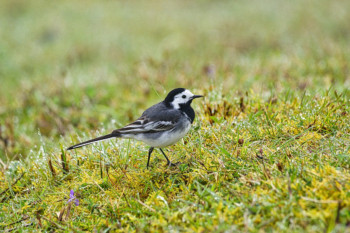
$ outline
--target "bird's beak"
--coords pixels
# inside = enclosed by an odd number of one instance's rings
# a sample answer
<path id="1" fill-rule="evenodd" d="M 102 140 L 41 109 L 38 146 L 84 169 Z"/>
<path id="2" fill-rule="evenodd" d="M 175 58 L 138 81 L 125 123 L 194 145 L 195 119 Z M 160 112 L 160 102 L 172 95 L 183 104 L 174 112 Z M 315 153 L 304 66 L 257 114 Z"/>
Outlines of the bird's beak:
<path id="1" fill-rule="evenodd" d="M 203 95 L 195 95 L 191 97 L 193 98 L 192 99 L 204 97 Z"/>

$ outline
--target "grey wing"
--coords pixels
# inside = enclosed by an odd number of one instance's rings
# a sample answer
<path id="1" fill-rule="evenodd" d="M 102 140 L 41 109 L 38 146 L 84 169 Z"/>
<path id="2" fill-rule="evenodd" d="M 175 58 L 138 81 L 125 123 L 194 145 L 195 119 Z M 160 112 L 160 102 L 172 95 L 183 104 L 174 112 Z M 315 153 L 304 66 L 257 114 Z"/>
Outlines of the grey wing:
<path id="1" fill-rule="evenodd" d="M 180 110 L 168 108 L 163 102 L 157 103 L 159 104 L 154 105 L 148 109 L 142 114 L 141 118 L 143 117 L 147 118 L 151 121 L 171 121 L 175 123 L 179 121 L 183 116 Z"/>
<path id="2" fill-rule="evenodd" d="M 127 133 L 131 134 L 140 133 L 149 133 L 162 131 L 171 130 L 175 126 L 174 122 L 168 121 L 149 121 L 149 119 L 142 117 L 140 118 L 134 122 L 124 127 L 117 130 L 119 132 L 123 134 Z"/>
<path id="3" fill-rule="evenodd" d="M 125 134 L 146 133 L 150 133 L 170 130 L 174 128 L 176 124 L 179 120 L 182 114 L 178 110 L 168 109 L 162 102 L 151 107 L 144 112 L 141 117 L 134 122 L 120 129 L 116 130 L 120 133 Z"/>

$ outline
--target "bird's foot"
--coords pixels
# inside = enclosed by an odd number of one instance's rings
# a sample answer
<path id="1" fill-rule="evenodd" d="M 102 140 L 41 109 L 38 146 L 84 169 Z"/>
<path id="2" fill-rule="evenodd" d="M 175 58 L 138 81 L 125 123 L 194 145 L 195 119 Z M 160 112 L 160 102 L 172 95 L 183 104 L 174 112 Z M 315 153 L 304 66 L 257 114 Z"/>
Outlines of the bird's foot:
<path id="1" fill-rule="evenodd" d="M 167 165 L 169 167 L 175 167 L 181 164 L 180 162 L 172 163 L 173 162 L 168 162 Z"/>

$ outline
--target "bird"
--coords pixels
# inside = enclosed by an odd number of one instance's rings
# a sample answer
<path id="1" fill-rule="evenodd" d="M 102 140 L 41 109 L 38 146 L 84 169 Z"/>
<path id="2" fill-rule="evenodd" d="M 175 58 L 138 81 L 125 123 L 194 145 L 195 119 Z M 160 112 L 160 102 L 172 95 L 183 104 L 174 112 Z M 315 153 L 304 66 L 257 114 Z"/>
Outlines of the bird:
<path id="1" fill-rule="evenodd" d="M 169 92 L 164 100 L 156 104 L 145 110 L 139 118 L 133 122 L 121 128 L 115 130 L 108 134 L 76 144 L 67 148 L 67 150 L 70 150 L 78 148 L 100 141 L 112 138 L 119 138 L 134 139 L 145 143 L 150 146 L 148 152 L 147 169 L 149 168 L 150 160 L 154 148 L 158 148 L 164 156 L 167 161 L 167 165 L 172 166 L 176 166 L 177 163 L 171 163 L 162 148 L 169 146 L 174 144 L 184 137 L 188 133 L 195 118 L 195 112 L 191 106 L 191 104 L 194 99 L 204 97 L 203 95 L 195 95 L 187 89 L 183 88 L 176 88 Z"/>

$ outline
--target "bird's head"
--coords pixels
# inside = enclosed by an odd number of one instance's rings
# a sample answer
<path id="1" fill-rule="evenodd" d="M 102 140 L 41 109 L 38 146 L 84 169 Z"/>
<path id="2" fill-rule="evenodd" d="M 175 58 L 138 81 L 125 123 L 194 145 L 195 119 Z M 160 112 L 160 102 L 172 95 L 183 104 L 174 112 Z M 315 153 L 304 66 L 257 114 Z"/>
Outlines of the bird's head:
<path id="1" fill-rule="evenodd" d="M 195 95 L 188 90 L 183 88 L 177 88 L 168 93 L 168 94 L 164 101 L 167 105 L 171 106 L 176 109 L 180 109 L 182 105 L 183 106 L 189 105 L 191 104 L 193 99 L 203 97 L 202 95 Z"/>

